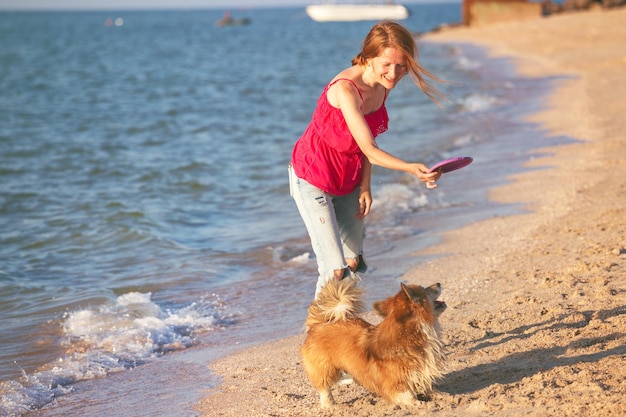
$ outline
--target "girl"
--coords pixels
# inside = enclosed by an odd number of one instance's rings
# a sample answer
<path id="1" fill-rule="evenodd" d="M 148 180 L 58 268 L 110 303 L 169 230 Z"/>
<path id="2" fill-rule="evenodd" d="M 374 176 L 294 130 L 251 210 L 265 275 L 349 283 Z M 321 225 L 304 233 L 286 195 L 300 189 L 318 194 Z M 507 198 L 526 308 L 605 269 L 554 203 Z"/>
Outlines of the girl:
<path id="1" fill-rule="evenodd" d="M 372 201 L 370 188 L 372 164 L 412 174 L 434 189 L 442 172 L 432 172 L 422 163 L 405 161 L 380 149 L 375 138 L 388 129 L 388 116 L 385 103 L 389 93 L 408 72 L 419 88 L 437 103 L 441 94 L 426 81 L 425 77 L 440 81 L 437 77 L 424 70 L 416 60 L 417 48 L 413 37 L 407 29 L 395 22 L 381 22 L 373 26 L 363 43 L 362 51 L 352 60 L 352 66 L 343 70 L 332 79 L 320 96 L 310 124 L 295 145 L 289 170 L 291 194 L 305 223 L 317 260 L 319 276 L 316 288 L 316 296 L 326 282 L 332 279 L 341 279 L 353 272 L 363 272 L 367 269 L 363 259 L 364 219 L 370 212 Z"/>

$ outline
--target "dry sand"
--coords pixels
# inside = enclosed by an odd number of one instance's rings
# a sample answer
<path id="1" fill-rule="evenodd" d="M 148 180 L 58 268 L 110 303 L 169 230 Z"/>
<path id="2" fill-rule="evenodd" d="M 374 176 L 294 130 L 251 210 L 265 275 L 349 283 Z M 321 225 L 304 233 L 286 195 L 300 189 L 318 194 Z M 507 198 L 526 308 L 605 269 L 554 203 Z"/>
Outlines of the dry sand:
<path id="1" fill-rule="evenodd" d="M 306 379 L 298 353 L 301 335 L 246 350 L 209 365 L 211 370 L 223 378 L 223 384 L 195 406 L 203 416 L 399 416 L 420 415 L 459 416 L 626 416 L 626 79 L 626 10 L 591 11 L 474 29 L 459 28 L 428 35 L 428 41 L 449 43 L 468 42 L 486 46 L 494 56 L 510 56 L 526 76 L 567 75 L 550 99 L 548 108 L 532 117 L 556 135 L 565 135 L 580 139 L 579 143 L 545 150 L 544 157 L 529 162 L 529 166 L 540 168 L 516 176 L 511 184 L 492 191 L 491 198 L 503 202 L 522 202 L 530 208 L 528 214 L 494 218 L 445 234 L 443 243 L 427 251 L 441 256 L 406 273 L 404 281 L 423 284 L 441 281 L 449 308 L 442 317 L 448 357 L 446 376 L 431 401 L 404 408 L 392 406 L 355 384 L 334 388 L 339 404 L 330 413 L 319 410 L 318 397 Z"/>

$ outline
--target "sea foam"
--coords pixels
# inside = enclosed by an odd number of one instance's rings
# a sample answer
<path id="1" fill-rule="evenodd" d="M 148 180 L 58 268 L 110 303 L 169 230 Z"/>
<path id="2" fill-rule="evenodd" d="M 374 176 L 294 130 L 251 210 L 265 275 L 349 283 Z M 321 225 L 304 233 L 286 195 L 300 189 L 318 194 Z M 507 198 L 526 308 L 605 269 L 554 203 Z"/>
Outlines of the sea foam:
<path id="1" fill-rule="evenodd" d="M 0 416 L 18 416 L 27 411 L 37 409 L 54 401 L 56 397 L 72 391 L 72 384 L 82 380 L 86 380 L 129 369 L 157 358 L 167 352 L 184 349 L 194 344 L 196 334 L 221 327 L 233 318 L 224 313 L 225 304 L 217 298 L 205 300 L 175 309 L 163 308 L 152 300 L 150 293 L 131 292 L 118 297 L 113 304 L 83 309 L 66 313 L 61 324 L 63 337 L 60 342 L 66 354 L 29 375 L 25 371 L 19 381 L 8 381 L 0 384 Z"/>

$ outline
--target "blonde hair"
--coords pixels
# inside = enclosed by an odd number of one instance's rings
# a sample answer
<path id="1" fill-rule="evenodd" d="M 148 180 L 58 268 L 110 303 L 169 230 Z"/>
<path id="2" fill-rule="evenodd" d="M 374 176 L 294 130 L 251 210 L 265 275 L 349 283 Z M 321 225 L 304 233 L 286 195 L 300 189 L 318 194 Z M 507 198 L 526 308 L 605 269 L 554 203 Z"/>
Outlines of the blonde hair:
<path id="1" fill-rule="evenodd" d="M 407 70 L 415 83 L 427 96 L 437 104 L 440 105 L 440 100 L 446 97 L 426 80 L 429 79 L 439 82 L 444 82 L 441 79 L 424 69 L 419 63 L 419 54 L 415 40 L 413 36 L 408 30 L 398 23 L 390 21 L 383 21 L 374 25 L 364 40 L 361 52 L 352 60 L 352 65 L 366 65 L 368 60 L 382 55 L 386 48 L 392 48 L 401 52 L 405 59 Z"/>

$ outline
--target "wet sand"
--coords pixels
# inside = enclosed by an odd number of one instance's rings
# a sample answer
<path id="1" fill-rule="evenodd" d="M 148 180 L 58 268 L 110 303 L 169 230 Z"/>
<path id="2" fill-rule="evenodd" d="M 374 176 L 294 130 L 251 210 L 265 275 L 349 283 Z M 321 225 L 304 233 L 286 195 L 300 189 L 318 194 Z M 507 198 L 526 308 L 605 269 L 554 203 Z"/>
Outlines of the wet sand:
<path id="1" fill-rule="evenodd" d="M 525 214 L 488 219 L 445 234 L 442 243 L 416 255 L 435 255 L 431 260 L 412 269 L 403 276 L 404 281 L 425 285 L 441 281 L 448 309 L 441 318 L 448 358 L 445 380 L 438 385 L 433 400 L 402 408 L 389 404 L 355 384 L 335 387 L 336 408 L 326 413 L 318 408 L 318 395 L 310 385 L 301 366 L 298 348 L 304 337 L 300 335 L 250 348 L 210 364 L 209 369 L 223 378 L 223 383 L 194 407 L 203 416 L 408 416 L 412 415 L 479 416 L 626 416 L 626 209 L 626 46 L 626 8 L 611 11 L 595 10 L 477 28 L 455 28 L 428 35 L 424 41 L 453 44 L 466 42 L 486 47 L 493 56 L 512 58 L 520 72 L 528 77 L 563 76 L 543 109 L 531 118 L 554 135 L 568 135 L 579 142 L 542 150 L 543 157 L 529 160 L 527 167 L 534 168 L 514 177 L 509 185 L 492 190 L 489 198 L 502 203 L 522 203 L 529 209 Z"/>

